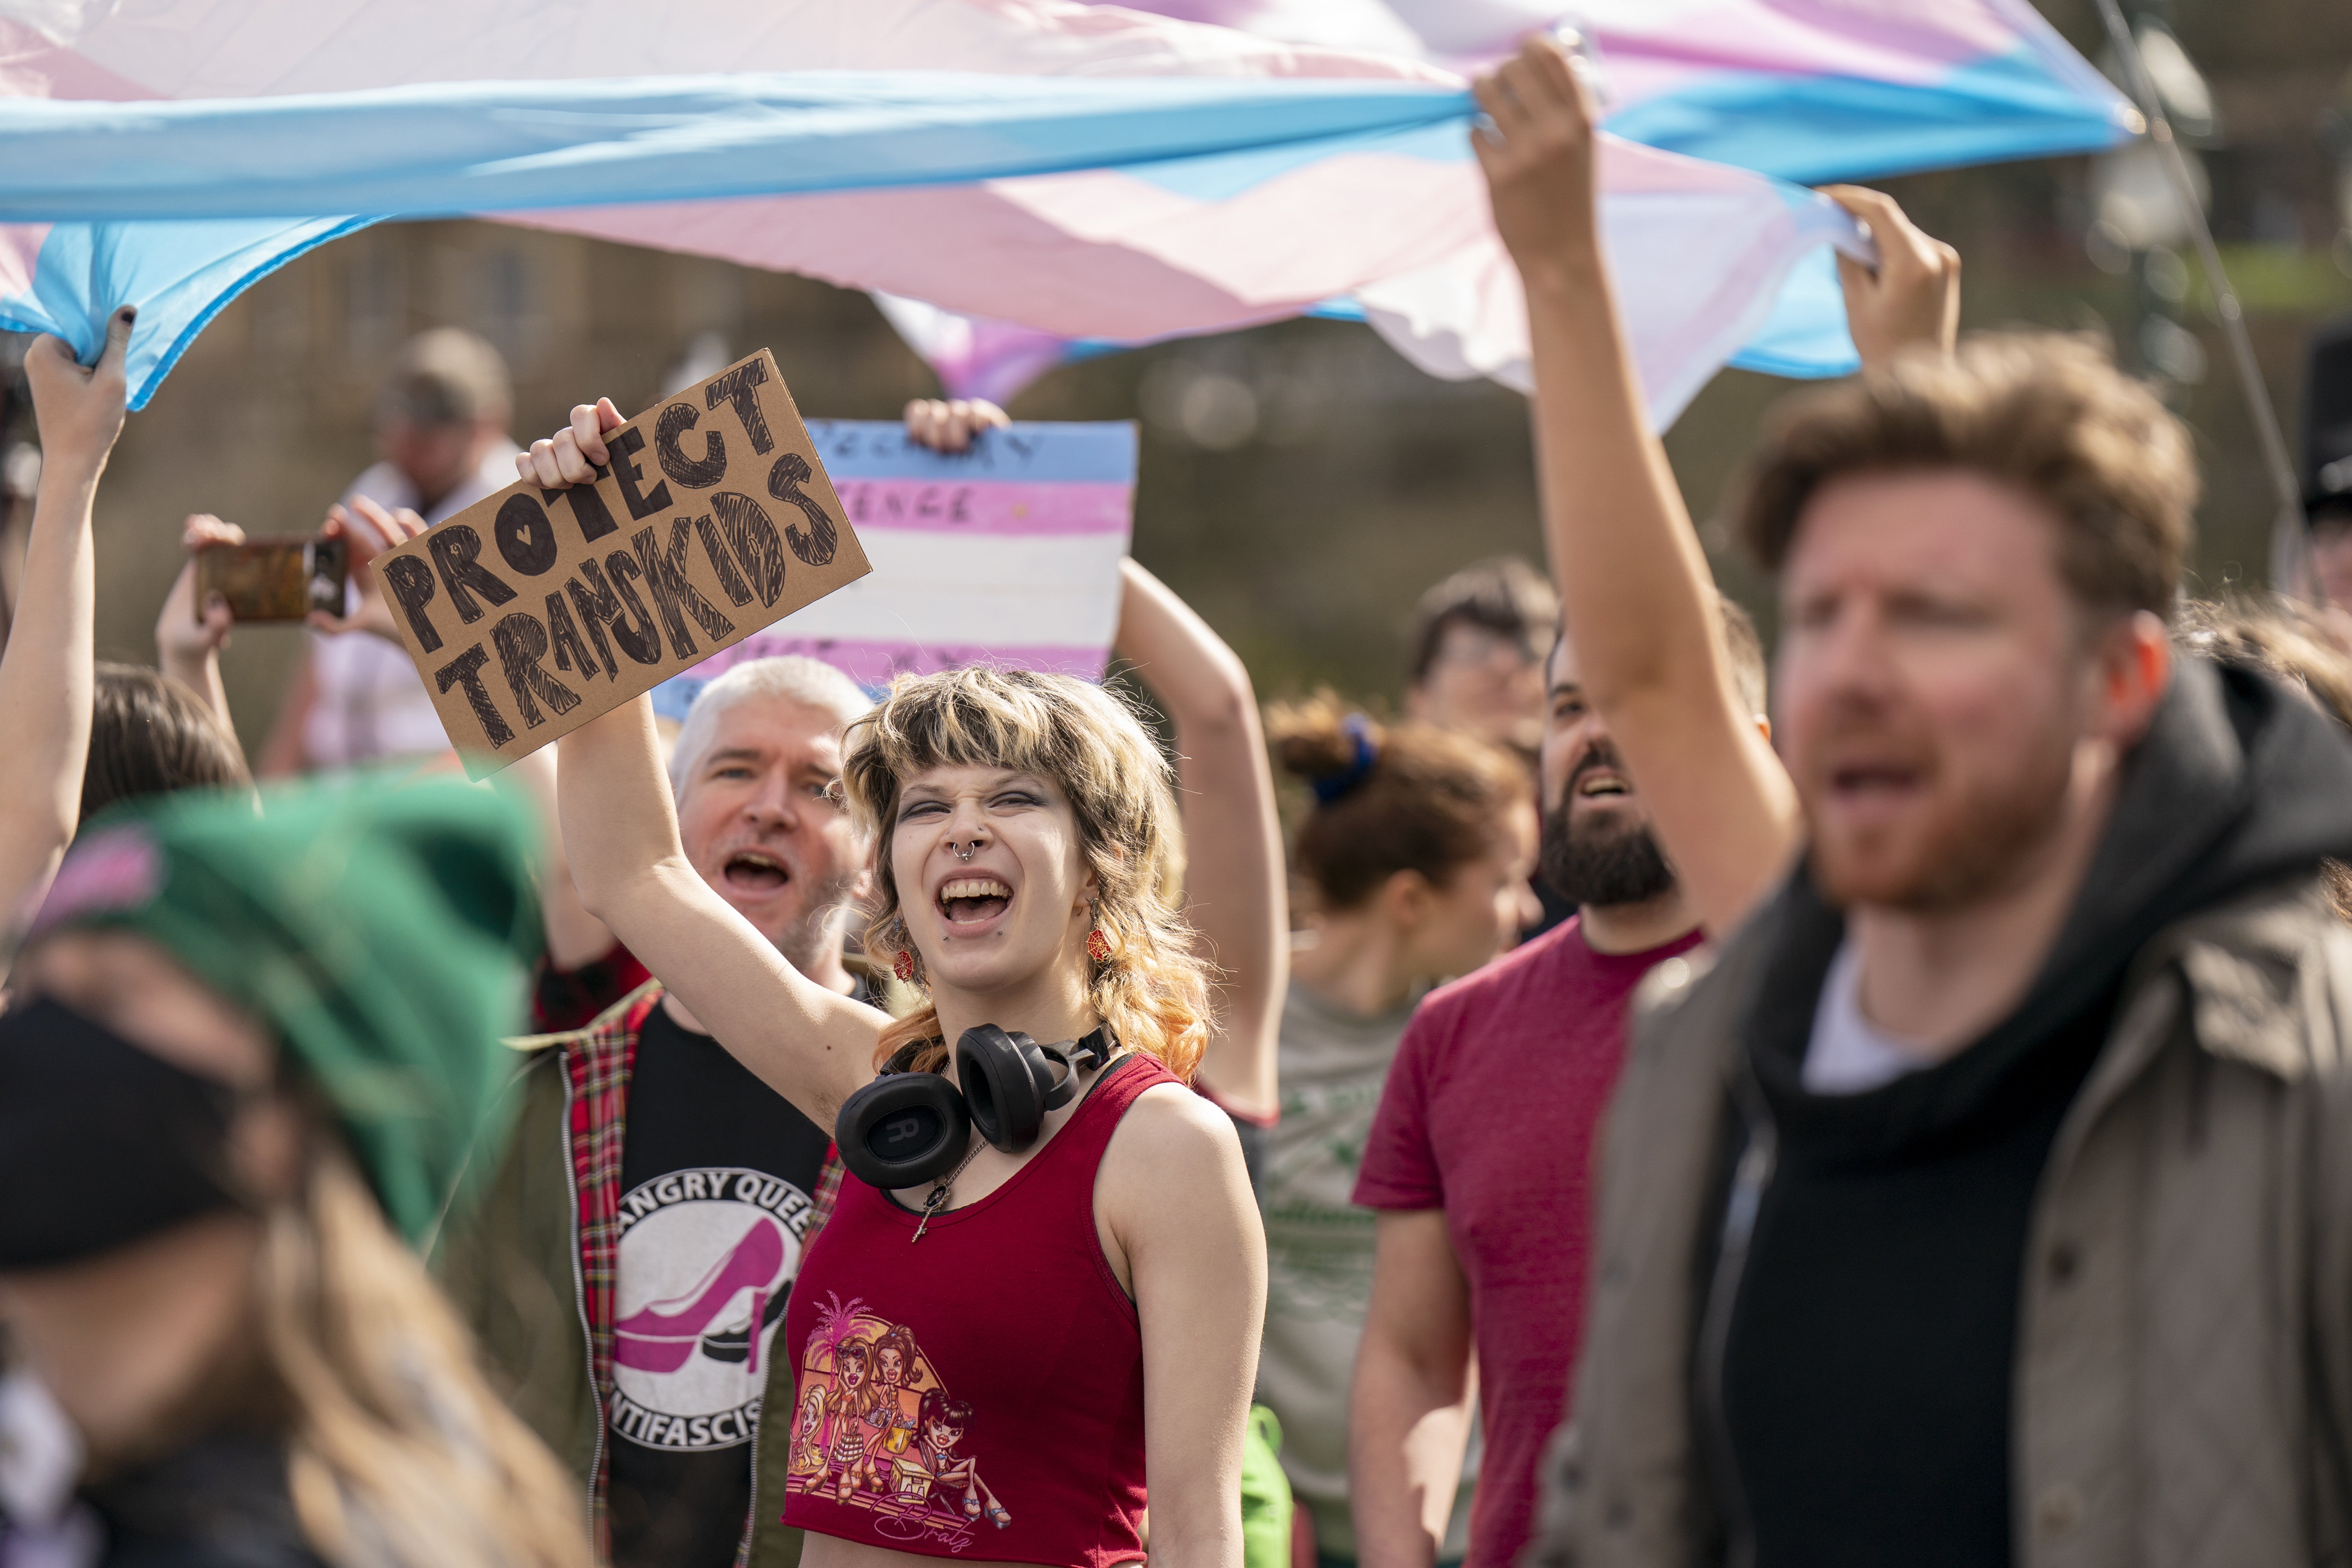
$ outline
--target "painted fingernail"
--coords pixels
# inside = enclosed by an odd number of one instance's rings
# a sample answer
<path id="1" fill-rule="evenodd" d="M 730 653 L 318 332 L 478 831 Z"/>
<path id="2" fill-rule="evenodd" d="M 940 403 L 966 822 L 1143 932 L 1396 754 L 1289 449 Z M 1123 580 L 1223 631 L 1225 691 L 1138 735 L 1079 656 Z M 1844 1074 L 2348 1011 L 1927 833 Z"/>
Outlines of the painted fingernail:
<path id="1" fill-rule="evenodd" d="M 126 305 L 120 310 L 118 313 L 119 318 L 127 325 L 135 321 L 137 315 L 137 310 L 135 306 Z"/>

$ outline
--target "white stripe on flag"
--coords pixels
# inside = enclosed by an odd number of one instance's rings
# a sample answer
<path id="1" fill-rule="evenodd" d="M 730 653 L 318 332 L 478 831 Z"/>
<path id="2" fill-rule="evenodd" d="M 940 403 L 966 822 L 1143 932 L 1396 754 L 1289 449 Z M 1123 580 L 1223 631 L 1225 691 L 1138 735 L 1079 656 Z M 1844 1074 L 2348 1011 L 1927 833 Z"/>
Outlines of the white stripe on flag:
<path id="1" fill-rule="evenodd" d="M 1108 646 L 1118 617 L 1119 563 L 1128 551 L 1126 533 L 1068 534 L 1042 538 L 957 535 L 926 531 L 865 527 L 857 532 L 874 568 L 871 574 L 789 616 L 773 629 L 781 636 L 931 643 Z"/>

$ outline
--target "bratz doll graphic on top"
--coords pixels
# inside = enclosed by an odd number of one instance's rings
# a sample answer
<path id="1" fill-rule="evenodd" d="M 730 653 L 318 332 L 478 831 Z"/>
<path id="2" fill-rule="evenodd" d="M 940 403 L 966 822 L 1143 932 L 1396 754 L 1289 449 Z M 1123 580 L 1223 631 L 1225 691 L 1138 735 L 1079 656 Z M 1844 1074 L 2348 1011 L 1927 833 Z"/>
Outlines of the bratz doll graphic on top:
<path id="1" fill-rule="evenodd" d="M 975 1461 L 959 1450 L 975 1414 L 971 1404 L 952 1397 L 907 1328 L 869 1312 L 862 1297 L 844 1303 L 829 1292 L 802 1356 L 800 1392 L 787 1487 L 871 1512 L 876 1534 L 887 1540 L 932 1539 L 956 1552 L 971 1545 L 973 1526 L 983 1519 L 1000 1530 L 1012 1524 L 1011 1515 L 980 1478 Z"/>
<path id="2" fill-rule="evenodd" d="M 971 1416 L 972 1405 L 950 1396 L 943 1388 L 931 1388 L 922 1395 L 916 1419 L 916 1440 L 897 1460 L 895 1477 L 898 1495 L 974 1521 L 984 1515 L 1000 1529 L 1010 1524 L 1010 1517 L 978 1476 L 974 1460 L 957 1452 Z"/>

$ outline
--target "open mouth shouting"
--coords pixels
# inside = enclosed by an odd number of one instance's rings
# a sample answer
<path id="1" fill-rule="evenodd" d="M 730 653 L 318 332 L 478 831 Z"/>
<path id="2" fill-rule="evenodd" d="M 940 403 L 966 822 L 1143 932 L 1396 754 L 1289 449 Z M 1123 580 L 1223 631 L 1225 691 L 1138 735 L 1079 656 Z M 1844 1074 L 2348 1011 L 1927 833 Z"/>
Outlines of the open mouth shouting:
<path id="1" fill-rule="evenodd" d="M 1592 770 L 1579 781 L 1574 792 L 1576 799 L 1586 800 L 1628 796 L 1632 793 L 1630 784 L 1620 774 L 1605 766 Z"/>
<path id="2" fill-rule="evenodd" d="M 967 934 L 1005 912 L 1013 900 L 1013 889 L 1003 881 L 990 875 L 965 875 L 943 883 L 935 898 L 950 934 Z"/>
<path id="3" fill-rule="evenodd" d="M 782 858 L 757 847 L 743 847 L 729 853 L 721 866 L 722 879 L 730 889 L 747 896 L 760 896 L 782 890 L 792 879 L 791 868 Z"/>
<path id="4" fill-rule="evenodd" d="M 1602 746 L 1587 754 L 1573 772 L 1565 793 L 1567 803 L 1612 803 L 1625 800 L 1633 795 L 1633 786 L 1611 748 Z"/>
<path id="5" fill-rule="evenodd" d="M 1874 759 L 1846 761 L 1828 770 L 1828 804 L 1843 816 L 1858 824 L 1873 823 L 1905 809 L 1918 798 L 1927 783 L 1923 770 L 1900 762 Z"/>

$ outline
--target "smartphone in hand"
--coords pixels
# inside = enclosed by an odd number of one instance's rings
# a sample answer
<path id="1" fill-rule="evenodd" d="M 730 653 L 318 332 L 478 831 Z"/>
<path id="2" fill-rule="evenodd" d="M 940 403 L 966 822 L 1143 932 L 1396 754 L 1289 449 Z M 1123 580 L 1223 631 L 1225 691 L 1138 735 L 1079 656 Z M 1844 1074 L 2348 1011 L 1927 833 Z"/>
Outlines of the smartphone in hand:
<path id="1" fill-rule="evenodd" d="M 347 545 L 343 539 L 320 536 L 251 540 L 240 544 L 208 545 L 196 552 L 194 609 L 199 621 L 213 595 L 218 594 L 227 602 L 233 618 L 239 622 L 302 620 L 314 610 L 339 616 L 345 612 L 345 584 L 349 567 Z"/>

